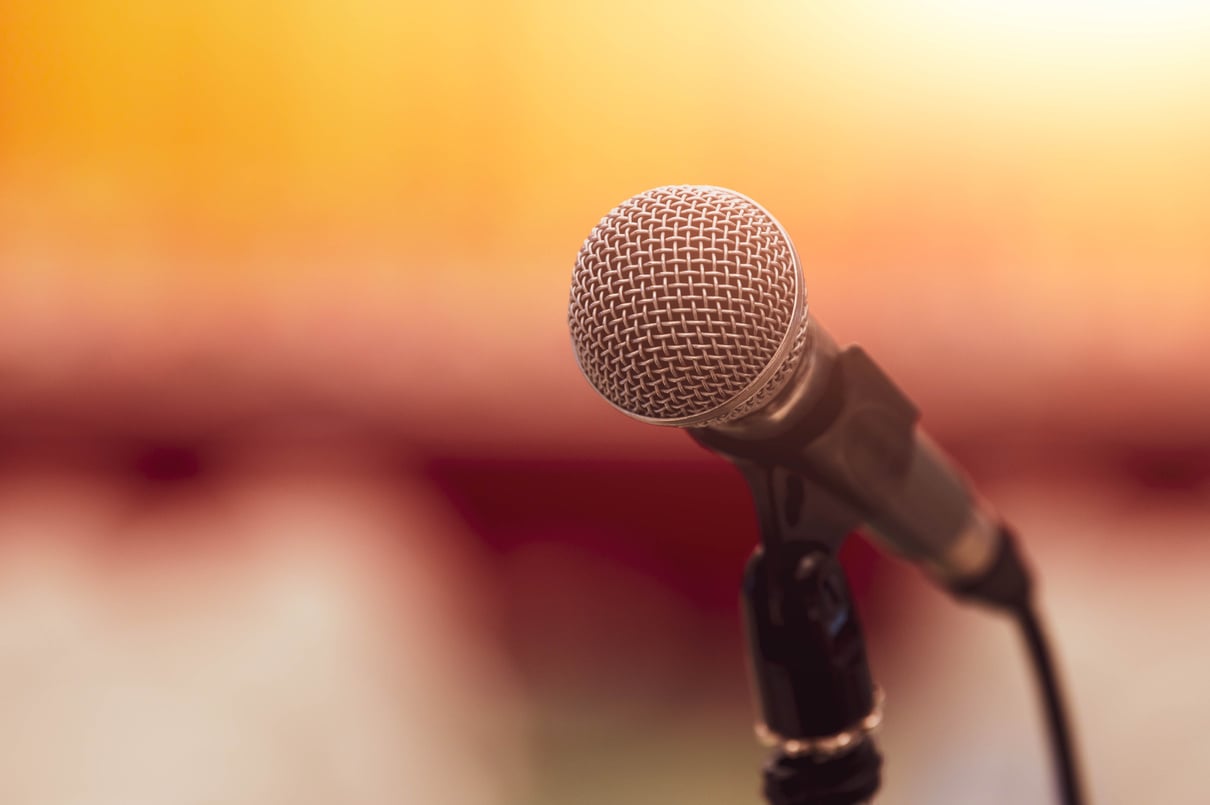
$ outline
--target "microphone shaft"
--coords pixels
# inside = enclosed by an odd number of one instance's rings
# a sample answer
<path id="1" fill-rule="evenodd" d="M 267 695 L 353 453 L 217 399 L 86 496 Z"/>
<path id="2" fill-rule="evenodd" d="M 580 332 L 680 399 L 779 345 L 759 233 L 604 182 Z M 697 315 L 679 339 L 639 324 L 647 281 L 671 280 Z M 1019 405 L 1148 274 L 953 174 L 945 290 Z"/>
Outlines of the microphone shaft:
<path id="1" fill-rule="evenodd" d="M 849 504 L 860 516 L 871 536 L 895 553 L 918 563 L 947 587 L 961 587 L 984 574 L 997 559 L 1001 525 L 940 448 L 917 426 L 919 411 L 859 346 L 851 346 L 840 352 L 818 327 L 812 357 L 800 370 L 804 376 L 790 381 L 796 399 L 728 425 L 693 430 L 693 435 L 701 444 L 734 460 L 783 467 L 802 474 Z"/>

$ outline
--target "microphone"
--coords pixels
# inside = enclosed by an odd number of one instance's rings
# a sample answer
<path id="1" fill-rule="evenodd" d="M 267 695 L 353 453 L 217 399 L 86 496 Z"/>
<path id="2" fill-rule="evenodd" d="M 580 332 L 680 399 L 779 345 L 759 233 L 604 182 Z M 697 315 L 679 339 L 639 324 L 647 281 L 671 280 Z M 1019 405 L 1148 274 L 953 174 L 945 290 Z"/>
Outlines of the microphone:
<path id="1" fill-rule="evenodd" d="M 917 563 L 951 592 L 1003 606 L 1020 606 L 1029 596 L 1028 576 L 1005 526 L 949 459 L 917 425 L 919 412 L 858 346 L 841 350 L 808 309 L 800 259 L 786 231 L 768 211 L 742 194 L 717 186 L 661 186 L 630 198 L 608 213 L 588 236 L 578 256 L 572 278 L 568 319 L 575 357 L 585 378 L 611 405 L 641 422 L 689 429 L 695 440 L 738 463 L 789 468 L 828 494 L 887 549 Z"/>
<path id="2" fill-rule="evenodd" d="M 1078 765 L 1051 651 L 1033 602 L 1031 579 L 1011 532 L 951 461 L 917 425 L 920 412 L 859 346 L 839 347 L 808 309 L 800 260 L 784 228 L 760 205 L 738 192 L 711 186 L 665 186 L 633 196 L 606 215 L 588 236 L 576 260 L 567 315 L 576 359 L 586 378 L 612 406 L 645 423 L 686 428 L 697 442 L 733 461 L 748 481 L 760 521 L 761 541 L 744 575 L 744 605 L 764 726 L 780 749 L 779 760 L 766 767 L 766 793 L 770 803 L 863 802 L 877 788 L 879 759 L 867 735 L 879 712 L 843 581 L 831 564 L 836 546 L 859 524 L 882 545 L 918 564 L 952 594 L 999 608 L 1019 624 L 1042 696 L 1063 803 L 1077 805 L 1082 801 Z"/>

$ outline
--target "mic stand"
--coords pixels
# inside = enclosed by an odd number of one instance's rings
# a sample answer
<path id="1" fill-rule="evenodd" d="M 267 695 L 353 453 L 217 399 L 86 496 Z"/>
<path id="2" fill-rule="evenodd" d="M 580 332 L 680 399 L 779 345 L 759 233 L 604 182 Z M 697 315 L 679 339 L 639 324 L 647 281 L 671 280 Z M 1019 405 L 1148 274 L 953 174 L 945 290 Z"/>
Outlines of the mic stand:
<path id="1" fill-rule="evenodd" d="M 845 537 L 861 522 L 859 514 L 824 489 L 786 468 L 736 460 L 751 488 L 760 520 L 761 542 L 746 567 L 742 596 L 752 678 L 762 719 L 756 730 L 764 743 L 775 748 L 763 771 L 763 793 L 770 805 L 851 805 L 870 801 L 880 786 L 882 759 L 872 737 L 881 721 L 881 693 L 873 684 L 868 665 L 863 634 L 836 551 Z"/>

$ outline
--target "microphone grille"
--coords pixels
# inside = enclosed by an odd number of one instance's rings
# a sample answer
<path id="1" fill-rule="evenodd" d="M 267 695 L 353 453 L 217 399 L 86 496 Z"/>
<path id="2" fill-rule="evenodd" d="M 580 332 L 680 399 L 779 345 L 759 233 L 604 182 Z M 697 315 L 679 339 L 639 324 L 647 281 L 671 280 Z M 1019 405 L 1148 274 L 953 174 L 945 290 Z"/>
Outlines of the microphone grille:
<path id="1" fill-rule="evenodd" d="M 667 425 L 704 426 L 731 421 L 759 407 L 784 386 L 807 347 L 807 321 L 801 272 L 794 248 L 778 222 L 757 203 L 734 191 L 708 186 L 667 186 L 636 195 L 607 214 L 588 236 L 576 260 L 570 296 L 569 323 L 576 359 L 589 382 L 614 406 L 641 420 Z"/>

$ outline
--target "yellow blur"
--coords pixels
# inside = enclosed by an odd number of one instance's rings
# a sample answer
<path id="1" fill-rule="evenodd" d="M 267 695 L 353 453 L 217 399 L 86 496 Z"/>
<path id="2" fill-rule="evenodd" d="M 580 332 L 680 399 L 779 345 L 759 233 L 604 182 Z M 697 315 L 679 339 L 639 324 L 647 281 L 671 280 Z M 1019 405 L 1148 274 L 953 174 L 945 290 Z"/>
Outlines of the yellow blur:
<path id="1" fill-rule="evenodd" d="M 397 255 L 402 275 L 453 261 L 532 277 L 543 260 L 566 256 L 607 206 L 655 184 L 684 181 L 734 185 L 783 213 L 809 252 L 829 262 L 859 262 L 886 249 L 924 253 L 942 270 L 960 270 L 964 239 L 1023 262 L 1060 261 L 1083 272 L 1154 270 L 1181 276 L 1199 270 L 1209 246 L 1202 221 L 1210 211 L 1210 151 L 1210 15 L 1194 3 L 998 3 L 987 0 L 892 2 L 525 3 L 245 2 L 176 3 L 10 0 L 0 11 L 0 163 L 5 237 L 24 236 L 53 258 L 61 248 L 42 240 L 85 240 L 111 270 L 151 276 L 182 271 L 240 275 L 240 282 L 276 281 L 273 260 L 239 260 L 276 238 L 373 242 Z M 92 274 L 84 260 L 48 261 L 62 271 Z"/>

